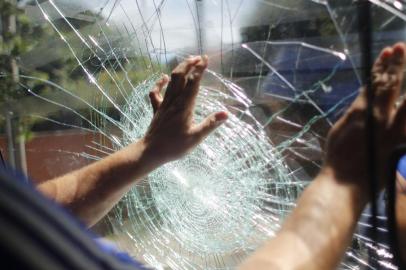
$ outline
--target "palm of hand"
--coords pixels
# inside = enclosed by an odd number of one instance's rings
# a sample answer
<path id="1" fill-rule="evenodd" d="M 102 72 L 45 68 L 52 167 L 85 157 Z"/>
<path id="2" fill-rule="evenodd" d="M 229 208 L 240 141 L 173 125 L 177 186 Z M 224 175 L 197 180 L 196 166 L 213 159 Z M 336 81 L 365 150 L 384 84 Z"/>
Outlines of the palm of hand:
<path id="1" fill-rule="evenodd" d="M 406 132 L 405 128 L 406 120 L 406 101 L 396 110 L 395 103 L 398 98 L 403 78 L 403 71 L 406 61 L 406 49 L 404 44 L 399 43 L 391 48 L 385 48 L 375 63 L 372 71 L 373 79 L 372 86 L 375 96 L 373 107 L 375 126 L 376 171 L 382 187 L 384 183 L 386 164 L 388 164 L 389 157 L 394 148 L 400 143 L 406 143 Z M 332 168 L 338 179 L 360 185 L 365 188 L 368 188 L 367 151 L 367 137 L 366 120 L 367 98 L 365 88 L 359 95 L 347 111 L 332 128 L 328 136 L 326 166 Z"/>

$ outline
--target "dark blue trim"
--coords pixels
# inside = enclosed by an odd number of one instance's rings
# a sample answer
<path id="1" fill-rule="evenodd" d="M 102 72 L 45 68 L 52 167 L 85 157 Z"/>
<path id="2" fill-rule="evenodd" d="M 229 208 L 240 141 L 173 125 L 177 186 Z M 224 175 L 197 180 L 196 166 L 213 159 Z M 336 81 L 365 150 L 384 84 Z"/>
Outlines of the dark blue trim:
<path id="1" fill-rule="evenodd" d="M 38 249 L 46 252 L 50 259 L 57 262 L 61 265 L 65 265 L 64 269 L 109 269 L 113 270 L 118 269 L 145 269 L 142 265 L 135 261 L 130 261 L 127 257 L 125 261 L 111 253 L 106 253 L 93 239 L 95 235 L 86 230 L 85 226 L 73 218 L 62 208 L 44 197 L 31 186 L 33 185 L 24 183 L 26 179 L 22 176 L 8 170 L 0 169 L 0 220 L 12 221 L 16 229 L 33 243 L 37 245 Z M 26 253 L 22 250 L 26 247 L 21 243 L 21 258 Z M 2 231 L 0 235 L 9 233 Z"/>

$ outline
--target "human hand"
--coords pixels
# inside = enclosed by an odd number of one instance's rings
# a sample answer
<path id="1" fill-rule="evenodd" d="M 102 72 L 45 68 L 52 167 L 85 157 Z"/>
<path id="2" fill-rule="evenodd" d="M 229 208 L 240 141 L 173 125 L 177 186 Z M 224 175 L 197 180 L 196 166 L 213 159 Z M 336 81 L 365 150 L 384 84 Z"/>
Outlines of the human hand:
<path id="1" fill-rule="evenodd" d="M 150 98 L 154 113 L 151 124 L 144 138 L 147 149 L 156 160 L 162 162 L 168 162 L 179 158 L 183 156 L 195 147 L 226 120 L 228 116 L 226 112 L 218 112 L 210 115 L 200 123 L 196 124 L 193 117 L 196 97 L 197 97 L 202 76 L 208 64 L 208 56 L 198 56 L 189 58 L 177 66 L 173 71 L 171 75 L 171 79 L 166 75 L 156 83 L 155 87 L 150 93 Z M 168 84 L 164 98 L 162 97 L 161 92 L 167 83 Z"/>
<path id="2" fill-rule="evenodd" d="M 403 70 L 406 60 L 406 48 L 404 43 L 397 43 L 396 45 L 384 49 L 374 64 L 372 71 L 372 89 L 375 94 L 375 99 L 373 105 L 373 110 L 375 126 L 376 171 L 380 186 L 383 187 L 385 176 L 390 154 L 398 144 L 406 142 L 406 103 L 405 101 L 396 109 L 395 104 L 399 96 L 403 80 Z M 364 189 L 368 189 L 367 152 L 367 130 L 365 124 L 366 120 L 367 98 L 365 89 L 364 88 L 347 111 L 337 122 L 332 128 L 329 133 L 327 143 L 327 155 L 324 170 L 331 171 L 339 181 L 347 182 L 358 186 Z"/>

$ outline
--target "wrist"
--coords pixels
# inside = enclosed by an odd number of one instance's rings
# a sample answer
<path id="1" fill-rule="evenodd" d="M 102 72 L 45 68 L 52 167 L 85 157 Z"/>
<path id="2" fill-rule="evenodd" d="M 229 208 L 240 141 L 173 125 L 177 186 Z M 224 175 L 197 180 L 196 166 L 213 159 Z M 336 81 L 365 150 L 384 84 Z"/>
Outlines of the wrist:
<path id="1" fill-rule="evenodd" d="M 126 147 L 112 155 L 111 158 L 116 162 L 121 164 L 120 169 L 122 173 L 128 172 L 129 175 L 134 175 L 141 176 L 148 174 L 164 163 L 152 153 L 148 144 L 143 138 L 137 141 L 130 144 Z"/>
<path id="2" fill-rule="evenodd" d="M 155 145 L 150 143 L 151 142 L 144 137 L 136 143 L 141 145 L 140 146 L 142 150 L 142 157 L 143 163 L 148 164 L 148 167 L 153 167 L 154 169 L 170 161 L 165 159 L 165 156 L 159 153 L 159 147 Z"/>
<path id="3" fill-rule="evenodd" d="M 358 179 L 355 177 L 344 177 L 339 173 L 333 167 L 325 165 L 322 168 L 317 178 L 322 178 L 336 189 L 337 193 L 344 194 L 355 204 L 361 206 L 359 207 L 363 209 L 370 199 L 370 193 L 369 186 L 365 183 L 368 183 L 363 179 Z"/>

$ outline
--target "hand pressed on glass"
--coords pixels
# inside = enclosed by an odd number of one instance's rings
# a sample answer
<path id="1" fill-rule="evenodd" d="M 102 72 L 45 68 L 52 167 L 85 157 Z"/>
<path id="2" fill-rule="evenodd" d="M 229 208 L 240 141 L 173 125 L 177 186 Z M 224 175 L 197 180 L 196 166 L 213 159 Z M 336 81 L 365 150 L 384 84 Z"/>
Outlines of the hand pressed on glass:
<path id="1" fill-rule="evenodd" d="M 154 117 L 144 139 L 152 155 L 156 158 L 160 158 L 164 162 L 177 159 L 184 155 L 198 144 L 216 128 L 227 119 L 227 112 L 220 112 L 214 113 L 198 124 L 194 123 L 193 115 L 196 97 L 198 93 L 202 76 L 208 64 L 208 56 L 198 57 L 191 57 L 179 65 L 173 70 L 170 81 L 167 75 L 157 82 L 155 87 L 150 94 L 151 103 L 154 111 Z M 161 96 L 161 92 L 167 83 L 168 84 L 164 98 Z"/>
<path id="2" fill-rule="evenodd" d="M 216 128 L 227 119 L 227 112 L 218 112 L 209 116 L 200 123 L 196 124 L 193 117 L 195 102 L 199 89 L 202 76 L 208 65 L 208 58 L 198 56 L 189 58 L 177 66 L 171 74 L 171 79 L 165 75 L 156 84 L 149 97 L 155 114 L 144 138 L 131 144 L 125 148 L 101 160 L 83 168 L 65 175 L 45 182 L 37 186 L 39 190 L 52 199 L 66 207 L 89 225 L 93 225 L 107 213 L 122 197 L 136 181 L 165 163 L 180 158 L 195 147 Z M 166 95 L 162 97 L 161 92 L 167 83 Z"/>

